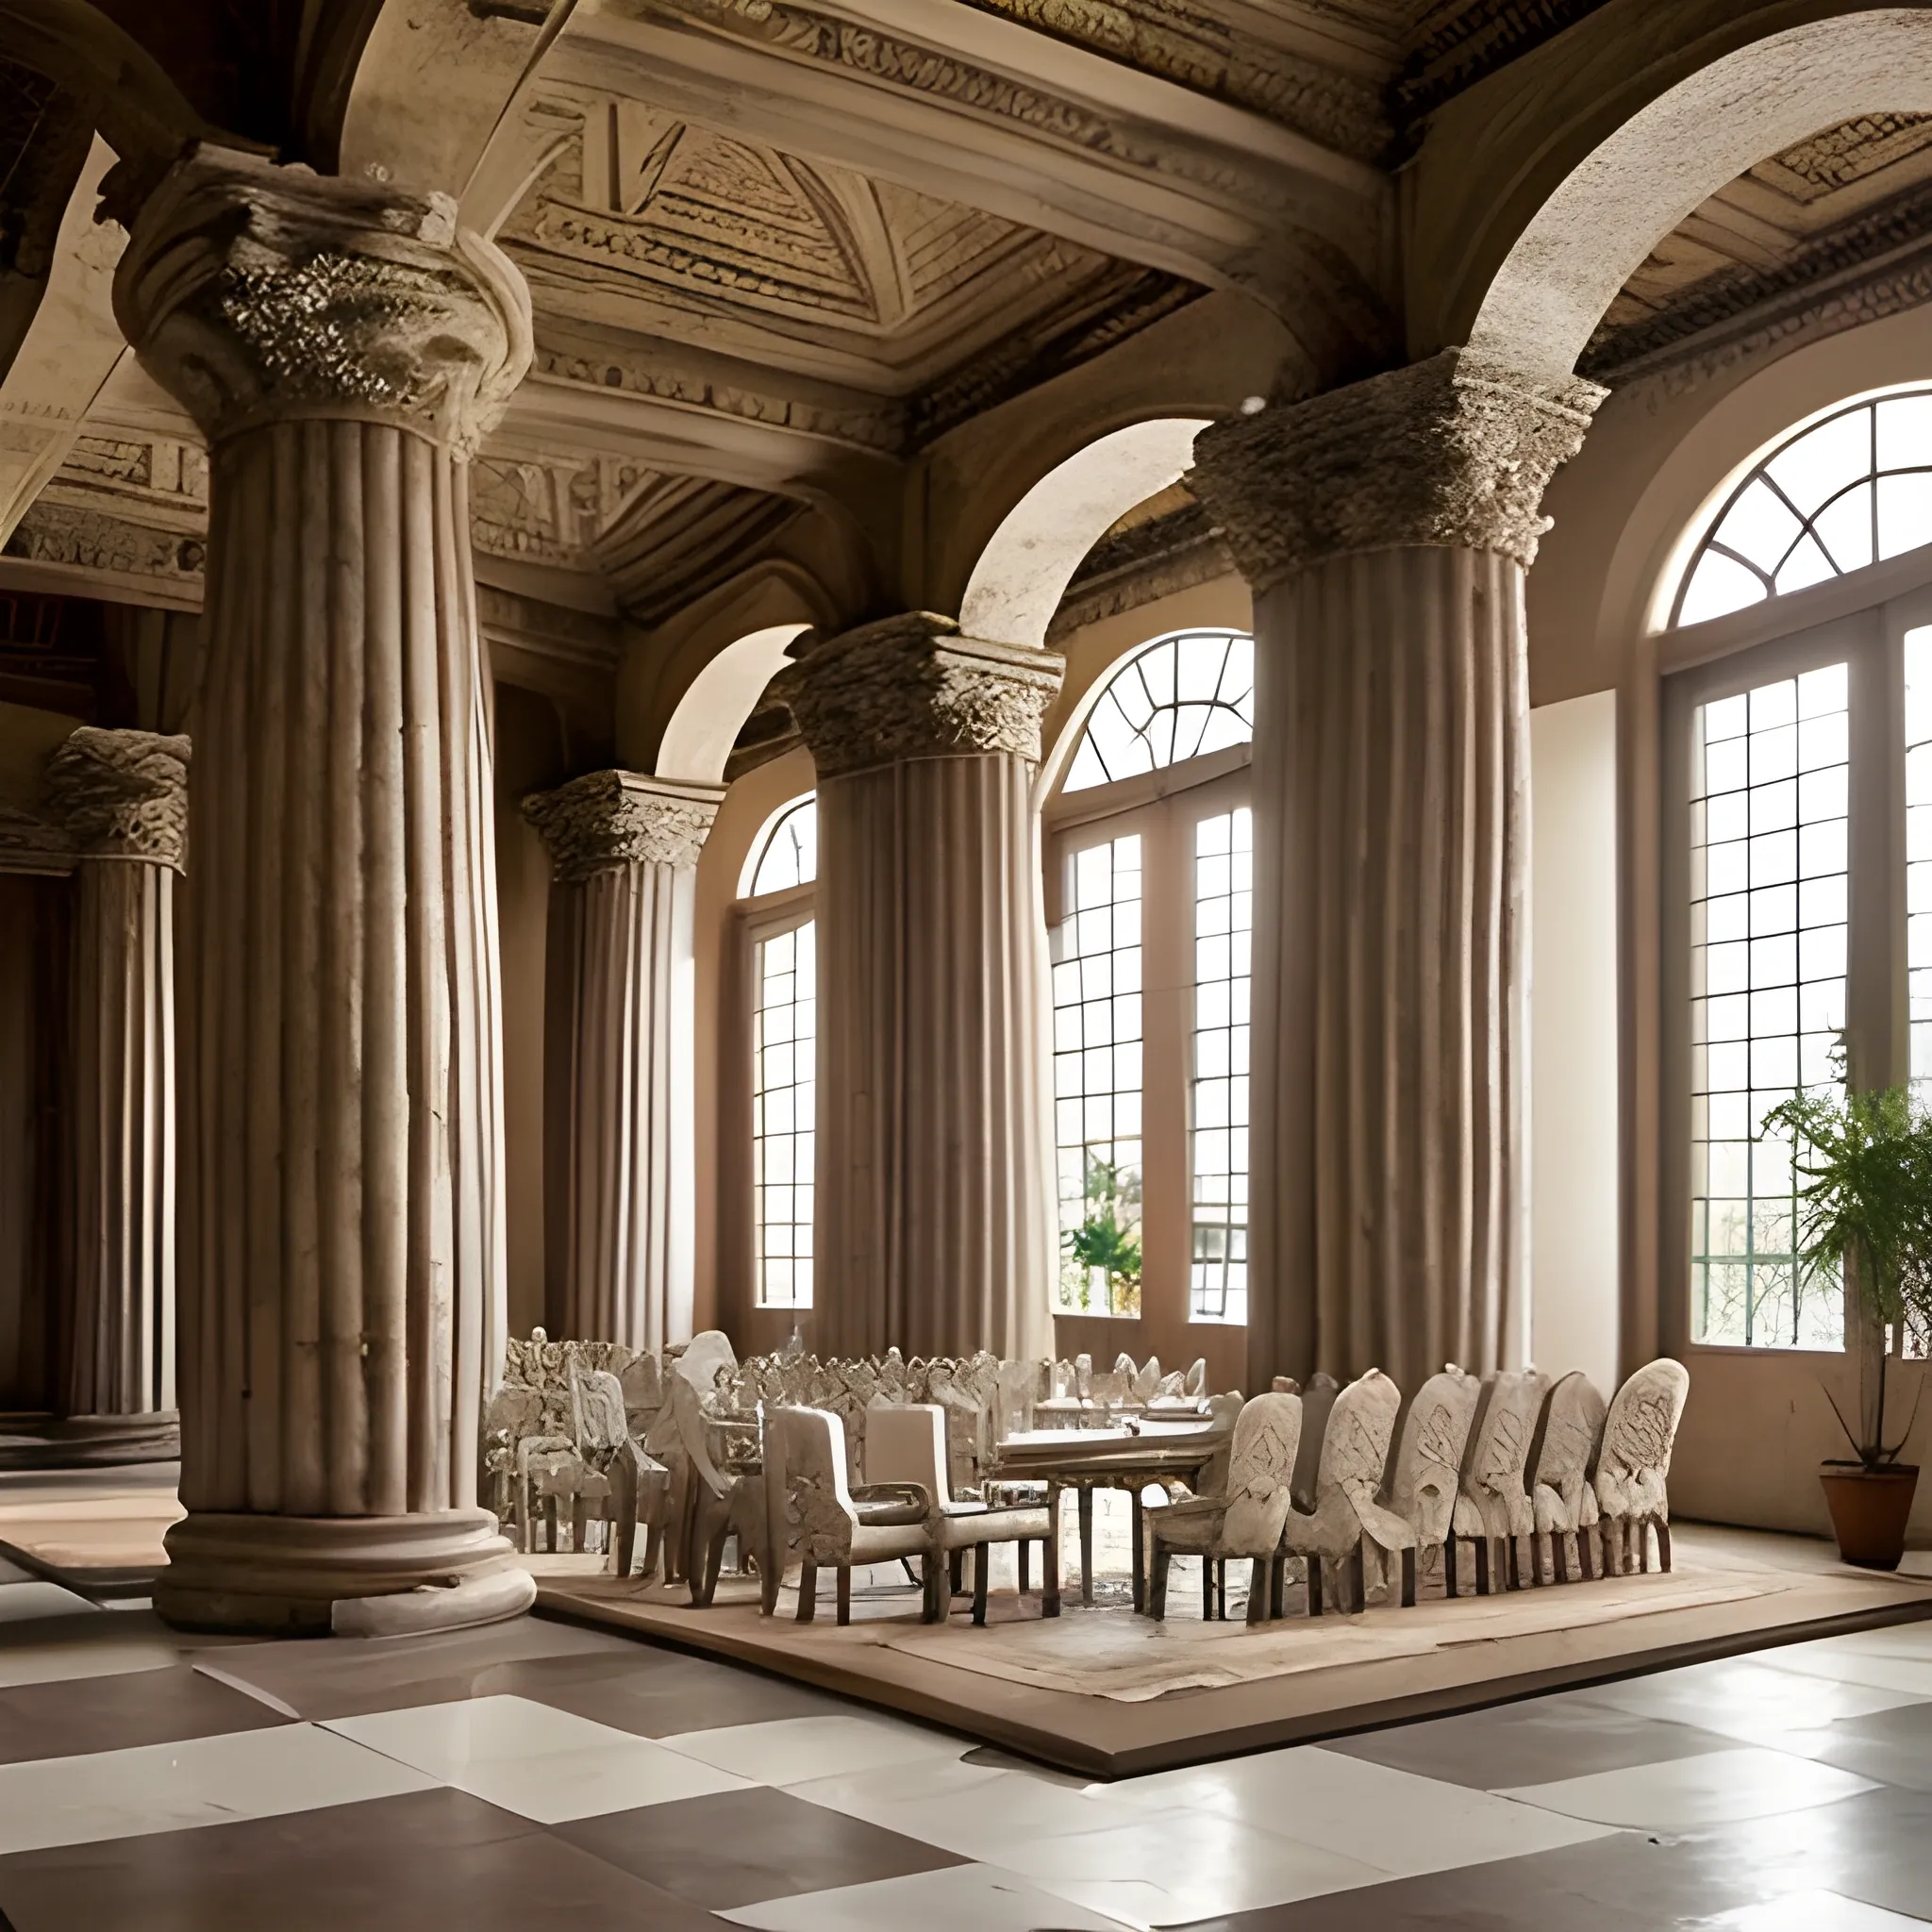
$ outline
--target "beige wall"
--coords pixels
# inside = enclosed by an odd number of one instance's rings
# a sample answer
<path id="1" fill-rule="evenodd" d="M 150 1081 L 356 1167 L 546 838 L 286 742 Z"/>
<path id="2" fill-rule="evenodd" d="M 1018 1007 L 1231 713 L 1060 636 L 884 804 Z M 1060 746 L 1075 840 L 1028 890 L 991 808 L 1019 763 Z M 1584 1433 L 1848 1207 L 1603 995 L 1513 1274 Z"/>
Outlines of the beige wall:
<path id="1" fill-rule="evenodd" d="M 1619 1199 L 1616 862 L 1616 699 L 1604 691 L 1545 707 L 1531 712 L 1532 819 L 1530 1178 L 1532 1206 L 1530 1357 L 1548 1374 L 1583 1370 L 1605 1391 L 1617 1380 L 1619 1330 Z"/>

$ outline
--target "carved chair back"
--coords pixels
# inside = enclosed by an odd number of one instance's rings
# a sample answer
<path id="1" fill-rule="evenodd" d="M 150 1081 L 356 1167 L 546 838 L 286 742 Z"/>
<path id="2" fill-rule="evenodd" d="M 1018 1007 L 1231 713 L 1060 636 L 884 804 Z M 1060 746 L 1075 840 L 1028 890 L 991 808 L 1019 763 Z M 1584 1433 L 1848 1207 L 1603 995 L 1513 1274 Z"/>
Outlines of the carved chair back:
<path id="1" fill-rule="evenodd" d="M 1529 1482 L 1531 1492 L 1546 1487 L 1562 1500 L 1569 1524 L 1574 1526 L 1576 1506 L 1587 1484 L 1593 1478 L 1607 1417 L 1607 1403 L 1586 1374 L 1573 1371 L 1557 1379 L 1550 1390 L 1531 1454 Z"/>
<path id="2" fill-rule="evenodd" d="M 1528 1512 L 1527 1464 L 1547 1386 L 1546 1379 L 1532 1366 L 1521 1370 L 1497 1372 L 1486 1378 L 1482 1399 L 1462 1474 L 1461 1491 L 1471 1501 L 1491 1537 L 1526 1533 Z"/>
<path id="3" fill-rule="evenodd" d="M 1299 1397 L 1270 1392 L 1246 1401 L 1234 1424 L 1221 1539 L 1223 1547 L 1250 1554 L 1270 1555 L 1279 1542 L 1290 1505 L 1290 1485 L 1301 1434 L 1302 1406 Z"/>
<path id="4" fill-rule="evenodd" d="M 1465 1456 L 1482 1391 L 1480 1379 L 1450 1364 L 1424 1383 L 1407 1408 L 1391 1465 L 1388 1489 L 1390 1508 L 1414 1528 L 1420 1544 L 1441 1543 L 1448 1533 Z"/>
<path id="5" fill-rule="evenodd" d="M 867 1482 L 918 1484 L 927 1494 L 931 1507 L 943 1510 L 952 1501 L 947 1474 L 945 1413 L 938 1404 L 891 1405 L 877 1403 L 870 1409 L 867 1430 Z"/>
<path id="6" fill-rule="evenodd" d="M 1687 1398 L 1690 1377 L 1683 1364 L 1663 1357 L 1636 1371 L 1619 1389 L 1607 1413 L 1595 1479 L 1599 1501 L 1606 1516 L 1661 1513 L 1674 1438 Z"/>
<path id="7" fill-rule="evenodd" d="M 1324 1495 L 1339 1491 L 1354 1506 L 1372 1505 L 1381 1487 L 1401 1400 L 1396 1384 L 1374 1367 L 1335 1396 L 1323 1440 L 1315 1493 L 1318 1510 Z"/>
<path id="8" fill-rule="evenodd" d="M 765 1468 L 770 1532 L 778 1563 L 792 1550 L 810 1562 L 832 1565 L 849 1561 L 853 1531 L 858 1520 L 847 1480 L 844 1430 L 841 1419 L 829 1411 L 810 1408 L 780 1408 L 767 1413 Z"/>

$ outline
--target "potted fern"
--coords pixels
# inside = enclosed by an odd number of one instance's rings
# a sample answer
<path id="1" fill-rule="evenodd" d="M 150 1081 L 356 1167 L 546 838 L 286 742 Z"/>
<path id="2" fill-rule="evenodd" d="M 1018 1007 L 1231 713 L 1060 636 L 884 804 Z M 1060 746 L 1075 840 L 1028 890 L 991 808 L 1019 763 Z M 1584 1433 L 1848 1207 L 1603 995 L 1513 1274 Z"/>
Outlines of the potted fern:
<path id="1" fill-rule="evenodd" d="M 1798 1176 L 1793 1250 L 1798 1290 L 1850 1281 L 1860 1311 L 1860 1414 L 1855 1429 L 1829 1390 L 1824 1391 L 1854 1454 L 1827 1461 L 1819 1473 L 1842 1557 L 1863 1567 L 1895 1570 L 1901 1557 L 1919 1469 L 1898 1459 L 1916 1420 L 1917 1399 L 1895 1441 L 1887 1442 L 1888 1376 L 1891 1336 L 1925 1331 L 1932 1313 L 1932 1115 L 1904 1086 L 1861 1093 L 1797 1095 L 1767 1112 L 1762 1128 L 1790 1137 Z"/>
<path id="2" fill-rule="evenodd" d="M 1078 1278 L 1077 1300 L 1085 1312 L 1094 1274 L 1099 1273 L 1105 1283 L 1106 1304 L 1100 1312 L 1119 1316 L 1138 1316 L 1142 1261 L 1137 1213 L 1140 1198 L 1139 1177 L 1125 1164 L 1106 1161 L 1089 1151 L 1086 1161 L 1083 1191 L 1086 1211 L 1082 1222 L 1063 1237 Z"/>

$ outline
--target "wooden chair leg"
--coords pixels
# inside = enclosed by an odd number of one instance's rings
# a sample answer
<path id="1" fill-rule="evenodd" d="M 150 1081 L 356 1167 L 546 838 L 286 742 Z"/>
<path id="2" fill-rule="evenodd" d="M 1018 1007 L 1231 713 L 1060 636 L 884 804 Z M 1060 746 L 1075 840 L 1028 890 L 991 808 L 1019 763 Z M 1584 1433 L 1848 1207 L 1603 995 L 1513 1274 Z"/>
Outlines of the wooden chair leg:
<path id="1" fill-rule="evenodd" d="M 949 1557 L 949 1577 L 951 1592 L 956 1596 L 963 1593 L 965 1586 L 964 1577 L 964 1552 L 963 1548 L 951 1551 Z"/>
<path id="2" fill-rule="evenodd" d="M 1523 1586 L 1520 1559 L 1521 1550 L 1521 1539 L 1512 1534 L 1505 1539 L 1507 1586 L 1511 1590 L 1521 1590 Z"/>
<path id="3" fill-rule="evenodd" d="M 1458 1559 L 1457 1539 L 1453 1529 L 1445 1534 L 1443 1545 L 1443 1565 L 1446 1599 L 1456 1599 L 1458 1594 Z"/>
<path id="4" fill-rule="evenodd" d="M 1312 1553 L 1306 1557 L 1307 1587 L 1307 1613 L 1309 1618 L 1318 1618 L 1324 1614 L 1322 1559 Z"/>
<path id="5" fill-rule="evenodd" d="M 1657 1540 L 1660 1571 L 1667 1574 L 1673 1570 L 1670 1528 L 1667 1520 L 1660 1517 L 1654 1522 Z"/>
<path id="6" fill-rule="evenodd" d="M 807 1624 L 814 1620 L 816 1602 L 816 1565 L 808 1560 L 801 1564 L 796 1621 Z"/>
<path id="7" fill-rule="evenodd" d="M 1550 1532 L 1550 1541 L 1553 1581 L 1558 1585 L 1568 1584 L 1569 1576 L 1566 1533 L 1559 1529 Z"/>
<path id="8" fill-rule="evenodd" d="M 1279 1619 L 1285 1615 L 1286 1570 L 1286 1558 L 1278 1550 L 1270 1561 L 1270 1617 Z"/>
<path id="9" fill-rule="evenodd" d="M 1255 1626 L 1265 1621 L 1267 1613 L 1268 1587 L 1268 1559 L 1257 1556 L 1251 1562 L 1251 1575 L 1245 1621 L 1249 1626 Z"/>
<path id="10" fill-rule="evenodd" d="M 1030 1540 L 1022 1539 L 1018 1543 L 1017 1556 L 1019 1591 L 1024 1595 L 1030 1589 L 1030 1557 L 1031 1544 Z"/>
<path id="11" fill-rule="evenodd" d="M 991 1544 L 984 1542 L 975 1545 L 973 1582 L 973 1601 L 972 1619 L 975 1626 L 984 1627 L 986 1623 L 991 1562 Z"/>
<path id="12" fill-rule="evenodd" d="M 1358 1537 L 1349 1556 L 1349 1587 L 1353 1609 L 1359 1614 L 1367 1609 L 1364 1540 Z"/>
<path id="13" fill-rule="evenodd" d="M 1491 1593 L 1490 1562 L 1492 1545 L 1491 1541 L 1487 1535 L 1480 1535 L 1474 1539 L 1474 1574 L 1475 1594 L 1480 1598 Z"/>
<path id="14" fill-rule="evenodd" d="M 572 1548 L 574 1553 L 581 1554 L 585 1551 L 588 1519 L 587 1499 L 581 1492 L 573 1496 L 571 1513 L 571 1527 Z"/>
<path id="15" fill-rule="evenodd" d="M 927 1624 L 943 1624 L 947 1619 L 948 1600 L 944 1593 L 944 1570 L 937 1555 L 931 1551 L 922 1556 L 921 1579 L 923 1590 L 922 1621 Z"/>
<path id="16" fill-rule="evenodd" d="M 836 1603 L 836 1622 L 841 1626 L 849 1625 L 851 1602 L 851 1568 L 850 1564 L 841 1563 L 837 1570 Z"/>
<path id="17" fill-rule="evenodd" d="M 1417 1550 L 1413 1547 L 1405 1547 L 1400 1554 L 1401 1575 L 1400 1584 L 1400 1607 L 1414 1608 L 1417 1599 Z"/>
<path id="18" fill-rule="evenodd" d="M 1580 1525 L 1575 1533 L 1575 1541 L 1580 1579 L 1586 1581 L 1594 1580 L 1596 1566 L 1593 1560 L 1592 1547 L 1594 1540 L 1592 1529 L 1587 1525 Z"/>
<path id="19" fill-rule="evenodd" d="M 1084 1606 L 1093 1602 L 1093 1491 L 1091 1484 L 1082 1484 L 1077 1492 L 1078 1530 L 1082 1570 L 1081 1599 Z"/>
<path id="20" fill-rule="evenodd" d="M 1638 1547 L 1638 1567 L 1640 1574 L 1649 1574 L 1651 1565 L 1651 1524 L 1648 1518 L 1637 1519 L 1634 1526 Z"/>
<path id="21" fill-rule="evenodd" d="M 1161 1541 L 1157 1533 L 1152 1553 L 1149 1591 L 1149 1612 L 1157 1623 L 1165 1619 L 1171 1552 L 1169 1547 Z"/>
<path id="22" fill-rule="evenodd" d="M 1205 1555 L 1201 1557 L 1202 1605 L 1202 1617 L 1205 1624 L 1214 1620 L 1214 1572 L 1212 1559 Z"/>

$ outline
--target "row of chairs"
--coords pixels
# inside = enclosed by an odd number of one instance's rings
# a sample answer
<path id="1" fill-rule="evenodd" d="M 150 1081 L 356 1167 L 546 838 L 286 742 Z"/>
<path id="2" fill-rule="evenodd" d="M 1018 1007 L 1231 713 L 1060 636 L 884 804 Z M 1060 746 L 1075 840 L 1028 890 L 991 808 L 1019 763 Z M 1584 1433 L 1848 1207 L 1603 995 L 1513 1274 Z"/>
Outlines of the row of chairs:
<path id="1" fill-rule="evenodd" d="M 1200 1556 L 1210 1614 L 1214 1578 L 1228 1560 L 1250 1561 L 1249 1623 L 1282 1615 L 1289 1560 L 1306 1564 L 1307 1613 L 1321 1615 L 1326 1596 L 1366 1604 L 1366 1554 L 1400 1570 L 1400 1604 L 1414 1605 L 1418 1557 L 1440 1551 L 1447 1594 L 1459 1591 L 1459 1543 L 1472 1545 L 1476 1592 L 1521 1586 L 1521 1550 L 1529 1548 L 1532 1582 L 1567 1581 L 1571 1542 L 1583 1578 L 1648 1568 L 1653 1535 L 1661 1569 L 1672 1567 L 1666 1476 L 1688 1391 L 1688 1371 L 1665 1357 L 1636 1371 L 1608 1405 L 1582 1373 L 1552 1380 L 1531 1368 L 1477 1378 L 1451 1365 L 1425 1382 L 1405 1413 L 1396 1384 L 1374 1369 L 1339 1392 L 1330 1378 L 1317 1376 L 1307 1391 L 1276 1391 L 1247 1401 L 1235 1423 L 1224 1491 L 1184 1498 L 1148 1514 L 1152 1557 L 1148 1611 L 1163 1618 L 1173 1555 Z"/>

